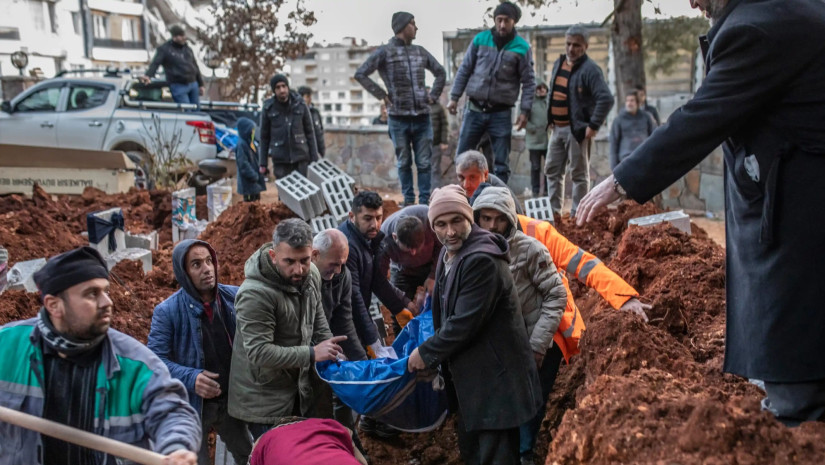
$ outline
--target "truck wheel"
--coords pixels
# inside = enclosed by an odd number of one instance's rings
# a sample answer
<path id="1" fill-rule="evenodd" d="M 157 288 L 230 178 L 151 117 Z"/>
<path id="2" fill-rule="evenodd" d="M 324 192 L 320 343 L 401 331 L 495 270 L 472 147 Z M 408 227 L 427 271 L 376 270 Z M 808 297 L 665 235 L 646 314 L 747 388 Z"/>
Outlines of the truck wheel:
<path id="1" fill-rule="evenodd" d="M 135 177 L 135 186 L 139 189 L 145 189 L 150 190 L 155 188 L 155 182 L 150 176 L 148 155 L 143 152 L 137 151 L 126 151 L 126 155 L 136 164 Z"/>

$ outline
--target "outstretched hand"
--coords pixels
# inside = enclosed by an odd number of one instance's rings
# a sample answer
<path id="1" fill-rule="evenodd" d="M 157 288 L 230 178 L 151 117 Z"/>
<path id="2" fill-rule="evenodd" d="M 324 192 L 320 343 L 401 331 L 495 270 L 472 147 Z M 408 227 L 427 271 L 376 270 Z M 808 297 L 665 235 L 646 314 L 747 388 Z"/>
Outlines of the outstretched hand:
<path id="1" fill-rule="evenodd" d="M 646 311 L 653 309 L 652 305 L 642 303 L 635 297 L 628 300 L 621 308 L 620 306 L 620 310 L 630 312 L 635 314 L 641 317 L 646 324 L 649 320 Z"/>
<path id="2" fill-rule="evenodd" d="M 347 336 L 335 336 L 320 343 L 313 347 L 315 358 L 315 362 L 320 362 L 330 360 L 336 360 L 338 356 L 343 354 L 343 350 L 337 343 L 347 340 Z"/>
<path id="3" fill-rule="evenodd" d="M 614 177 L 611 175 L 594 188 L 580 201 L 576 214 L 576 222 L 578 226 L 582 226 L 586 222 L 592 221 L 596 215 L 613 202 L 622 198 L 614 189 Z"/>

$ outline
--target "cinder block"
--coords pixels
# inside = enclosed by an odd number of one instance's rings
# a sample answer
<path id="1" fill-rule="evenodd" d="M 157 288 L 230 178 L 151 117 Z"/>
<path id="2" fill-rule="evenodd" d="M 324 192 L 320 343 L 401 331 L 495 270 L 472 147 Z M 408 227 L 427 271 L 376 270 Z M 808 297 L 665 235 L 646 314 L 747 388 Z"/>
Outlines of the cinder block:
<path id="1" fill-rule="evenodd" d="M 172 193 L 172 236 L 173 243 L 178 243 L 182 238 L 179 231 L 187 224 L 197 222 L 196 209 L 196 193 L 194 188 L 186 188 Z"/>
<path id="2" fill-rule="evenodd" d="M 140 261 L 145 274 L 152 270 L 152 254 L 150 250 L 139 248 L 128 248 L 126 249 L 120 250 L 110 255 L 105 258 L 107 266 L 110 270 L 118 263 L 125 260 L 129 260 Z"/>
<path id="3" fill-rule="evenodd" d="M 342 176 L 346 179 L 347 183 L 353 186 L 355 183 L 354 179 L 330 161 L 326 159 L 321 159 L 308 165 L 308 179 L 317 186 L 321 187 L 324 182 L 335 177 Z"/>
<path id="4" fill-rule="evenodd" d="M 382 340 L 382 344 L 386 340 L 387 334 L 383 316 L 380 309 L 380 305 L 378 300 L 374 295 L 369 308 L 370 315 L 377 328 L 379 335 Z"/>
<path id="5" fill-rule="evenodd" d="M 301 218 L 305 220 L 308 220 L 321 214 L 326 210 L 321 193 L 320 189 L 297 171 L 294 171 L 284 178 L 276 180 L 276 184 L 281 201 Z"/>
<path id="6" fill-rule="evenodd" d="M 338 223 L 334 217 L 330 215 L 324 215 L 312 219 L 310 222 L 313 232 L 313 236 L 324 230 L 328 229 L 337 228 Z"/>
<path id="7" fill-rule="evenodd" d="M 149 250 L 157 250 L 158 246 L 158 235 L 157 231 L 153 231 L 147 234 L 134 234 L 127 231 L 125 235 L 125 244 L 126 248 L 139 248 Z"/>
<path id="8" fill-rule="evenodd" d="M 526 216 L 539 220 L 542 220 L 554 223 L 553 211 L 549 197 L 539 197 L 525 200 L 525 212 Z"/>
<path id="9" fill-rule="evenodd" d="M 207 197 L 208 219 L 209 223 L 213 221 L 232 204 L 232 186 L 222 181 L 211 184 L 207 186 Z"/>
<path id="10" fill-rule="evenodd" d="M 322 188 L 323 194 L 329 209 L 331 215 L 339 222 L 345 219 L 350 211 L 354 195 L 351 185 L 347 181 L 345 177 L 336 177 L 322 183 Z"/>
<path id="11" fill-rule="evenodd" d="M 691 234 L 690 217 L 681 210 L 643 217 L 633 218 L 628 221 L 628 225 L 646 226 L 650 226 L 662 223 L 663 222 L 669 222 L 673 226 L 685 233 L 689 235 Z"/>
<path id="12" fill-rule="evenodd" d="M 37 288 L 34 282 L 33 275 L 43 267 L 46 263 L 46 258 L 40 258 L 16 263 L 11 269 L 8 274 L 8 290 L 24 290 L 28 292 L 36 292 Z"/>
<path id="13" fill-rule="evenodd" d="M 104 258 L 115 252 L 126 248 L 125 239 L 125 233 L 123 229 L 117 229 L 104 236 L 96 243 L 90 243 L 90 246 L 96 249 Z M 90 213 L 87 216 L 87 229 L 94 228 L 93 217 L 96 217 L 106 221 L 111 221 L 113 216 L 116 214 L 122 215 L 122 208 L 115 207 L 107 210 Z M 110 250 L 109 245 L 109 235 L 114 235 L 115 242 L 116 246 L 114 251 Z"/>

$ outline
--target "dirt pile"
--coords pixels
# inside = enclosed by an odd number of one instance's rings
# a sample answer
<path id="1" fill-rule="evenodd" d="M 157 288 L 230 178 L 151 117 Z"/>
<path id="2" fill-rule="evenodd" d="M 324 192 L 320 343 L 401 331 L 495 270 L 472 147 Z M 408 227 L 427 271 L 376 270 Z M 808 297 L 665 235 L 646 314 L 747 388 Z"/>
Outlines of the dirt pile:
<path id="1" fill-rule="evenodd" d="M 219 258 L 219 281 L 226 284 L 240 285 L 244 278 L 243 268 L 246 261 L 253 253 L 265 243 L 272 241 L 272 234 L 276 225 L 282 220 L 296 216 L 291 210 L 281 203 L 267 204 L 256 202 L 241 202 L 226 209 L 217 220 L 209 224 L 206 229 L 201 235 L 199 239 L 209 242 L 216 251 Z"/>

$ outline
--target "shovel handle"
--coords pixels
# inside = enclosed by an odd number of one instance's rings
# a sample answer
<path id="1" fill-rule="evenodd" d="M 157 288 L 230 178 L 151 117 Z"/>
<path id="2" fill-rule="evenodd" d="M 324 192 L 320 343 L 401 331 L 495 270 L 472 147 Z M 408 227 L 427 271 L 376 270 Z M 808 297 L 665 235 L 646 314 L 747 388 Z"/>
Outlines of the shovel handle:
<path id="1" fill-rule="evenodd" d="M 164 456 L 155 452 L 81 430 L 35 416 L 0 406 L 0 422 L 4 422 L 44 434 L 64 441 L 119 457 L 124 458 L 143 465 L 163 465 Z"/>

